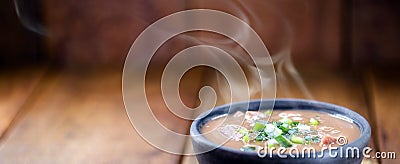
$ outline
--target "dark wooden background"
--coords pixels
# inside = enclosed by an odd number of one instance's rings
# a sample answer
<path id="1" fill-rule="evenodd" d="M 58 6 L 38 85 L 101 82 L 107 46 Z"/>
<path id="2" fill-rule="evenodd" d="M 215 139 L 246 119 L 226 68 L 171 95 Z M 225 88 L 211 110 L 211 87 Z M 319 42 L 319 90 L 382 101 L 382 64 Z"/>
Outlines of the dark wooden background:
<path id="1" fill-rule="evenodd" d="M 67 65 L 84 66 L 121 66 L 133 41 L 144 28 L 158 19 L 174 12 L 194 8 L 205 8 L 222 10 L 237 16 L 239 12 L 231 6 L 242 4 L 237 1 L 223 1 L 193 0 L 189 1 L 179 0 L 170 1 L 166 4 L 153 0 L 148 1 L 134 0 L 100 1 L 89 0 L 81 1 L 74 0 L 68 1 L 57 0 L 53 1 L 32 1 L 28 4 L 22 0 L 18 0 L 22 9 L 32 15 L 22 13 L 23 19 L 29 19 L 43 25 L 47 32 L 45 37 L 33 32 L 23 27 L 16 14 L 13 2 L 8 0 L 1 3 L 2 26 L 0 31 L 1 35 L 1 51 L 0 60 L 3 65 L 10 65 L 31 63 L 35 60 L 43 60 L 50 59 Z M 290 24 L 294 39 L 292 47 L 294 62 L 298 65 L 318 64 L 335 68 L 348 67 L 354 65 L 362 69 L 373 66 L 381 67 L 396 66 L 400 60 L 397 51 L 399 32 L 399 2 L 392 0 L 353 0 L 349 1 L 345 0 L 321 1 L 317 0 L 285 1 L 268 0 L 263 2 L 242 2 L 246 8 L 256 14 L 249 23 L 260 35 L 272 53 L 283 45 L 281 38 L 286 36 L 287 31 L 282 30 L 282 18 Z M 173 53 L 159 55 L 155 60 L 167 60 Z M 173 44 L 166 44 L 164 49 L 174 49 Z M 255 19 L 262 23 L 253 23 Z M 92 62 L 95 57 L 97 62 Z"/>
<path id="2" fill-rule="evenodd" d="M 172 155 L 158 150 L 148 144 L 132 129 L 126 116 L 122 100 L 121 85 L 121 74 L 124 61 L 130 47 L 135 39 L 146 27 L 160 18 L 172 13 L 188 9 L 204 8 L 221 10 L 240 17 L 240 11 L 233 8 L 239 6 L 247 16 L 250 10 L 255 16 L 250 17 L 250 24 L 261 37 L 273 55 L 288 44 L 285 38 L 288 34 L 281 22 L 287 22 L 293 32 L 292 61 L 309 89 L 313 99 L 338 104 L 355 110 L 368 119 L 373 129 L 370 145 L 376 151 L 395 151 L 400 154 L 400 130 L 398 126 L 400 89 L 399 82 L 400 56 L 398 52 L 400 33 L 400 2 L 393 0 L 278 0 L 252 1 L 172 0 L 168 1 L 144 0 L 69 0 L 17 1 L 21 8 L 18 18 L 13 0 L 1 1 L 0 53 L 0 163 L 30 162 L 35 163 L 82 163 L 86 162 L 117 163 L 147 162 L 152 163 L 195 163 L 194 157 Z M 149 102 L 155 109 L 156 116 L 175 131 L 186 132 L 191 122 L 173 119 L 162 100 L 159 81 L 162 68 L 174 54 L 194 44 L 178 38 L 169 41 L 161 47 L 153 59 L 147 82 Z M 185 75 L 181 85 L 183 102 L 194 107 L 198 102 L 197 92 L 202 85 L 215 85 L 215 79 L 208 78 L 208 70 L 196 69 Z M 278 91 L 278 97 L 308 98 L 300 91 L 294 89 L 289 96 Z M 380 160 L 372 159 L 364 162 L 398 163 L 398 160 Z M 183 147 L 188 145 L 187 141 L 177 141 L 177 146 Z"/>

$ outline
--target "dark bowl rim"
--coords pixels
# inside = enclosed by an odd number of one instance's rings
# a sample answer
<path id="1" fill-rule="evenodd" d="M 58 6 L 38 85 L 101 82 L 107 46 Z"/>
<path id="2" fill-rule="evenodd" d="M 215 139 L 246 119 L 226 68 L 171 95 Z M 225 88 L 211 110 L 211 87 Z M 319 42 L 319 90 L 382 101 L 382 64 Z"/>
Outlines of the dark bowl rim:
<path id="1" fill-rule="evenodd" d="M 360 132 L 360 137 L 353 141 L 348 143 L 342 147 L 359 147 L 363 146 L 362 143 L 368 143 L 370 139 L 371 133 L 370 125 L 366 119 L 362 116 L 356 112 L 352 110 L 345 107 L 325 102 L 318 101 L 314 100 L 301 99 L 291 98 L 277 98 L 275 99 L 259 99 L 247 101 L 236 102 L 215 107 L 200 114 L 192 123 L 190 129 L 190 135 L 193 141 L 193 135 L 196 135 L 196 139 L 202 143 L 215 148 L 209 151 L 217 149 L 230 152 L 235 154 L 244 155 L 256 156 L 258 154 L 255 152 L 245 152 L 234 148 L 226 147 L 228 146 L 219 145 L 209 140 L 202 135 L 200 135 L 200 127 L 196 127 L 201 123 L 202 120 L 207 119 L 207 116 L 213 112 L 232 106 L 236 106 L 244 104 L 258 103 L 263 102 L 272 102 L 275 106 L 276 102 L 280 103 L 284 102 L 293 103 L 302 103 L 315 106 L 327 107 L 334 110 L 336 114 L 345 115 L 341 113 L 348 113 L 352 115 L 348 116 L 344 116 L 353 120 L 355 125 L 359 126 Z M 280 155 L 290 155 L 286 153 Z M 273 157 L 276 157 L 276 154 L 273 154 Z M 339 110 L 343 110 L 343 112 L 339 112 Z M 213 109 L 214 111 L 209 112 Z M 216 116 L 210 117 L 215 118 Z"/>

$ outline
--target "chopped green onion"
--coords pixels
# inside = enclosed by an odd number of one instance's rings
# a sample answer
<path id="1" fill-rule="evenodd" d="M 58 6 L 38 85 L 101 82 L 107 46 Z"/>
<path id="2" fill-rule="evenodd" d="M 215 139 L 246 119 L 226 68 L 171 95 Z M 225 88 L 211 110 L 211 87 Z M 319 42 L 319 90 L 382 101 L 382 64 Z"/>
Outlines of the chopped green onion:
<path id="1" fill-rule="evenodd" d="M 273 132 L 268 134 L 269 135 L 272 137 L 275 137 L 281 135 L 283 133 L 282 130 L 276 127 L 274 127 L 274 131 Z"/>
<path id="2" fill-rule="evenodd" d="M 267 115 L 272 115 L 272 110 L 266 110 L 265 113 Z"/>
<path id="3" fill-rule="evenodd" d="M 249 142 L 249 135 L 247 134 L 242 137 L 242 141 L 246 144 L 250 143 Z"/>
<path id="4" fill-rule="evenodd" d="M 262 123 L 258 122 L 256 122 L 253 128 L 254 131 L 263 131 L 265 129 L 266 125 Z"/>
<path id="5" fill-rule="evenodd" d="M 309 124 L 315 126 L 319 124 L 319 121 L 313 118 L 310 118 Z"/>
<path id="6" fill-rule="evenodd" d="M 263 141 L 264 139 L 264 137 L 260 135 L 259 135 L 254 139 L 257 141 Z"/>
<path id="7" fill-rule="evenodd" d="M 268 148 L 276 147 L 275 146 L 276 144 L 268 144 Z"/>
<path id="8" fill-rule="evenodd" d="M 294 135 L 290 138 L 290 142 L 291 141 L 294 143 L 299 144 L 303 144 L 304 143 L 304 139 L 301 137 L 299 137 Z"/>
<path id="9" fill-rule="evenodd" d="M 307 145 L 309 145 L 311 142 L 311 136 L 308 135 L 304 137 L 305 143 Z"/>
<path id="10" fill-rule="evenodd" d="M 278 127 L 284 123 L 281 122 L 273 122 L 273 126 L 274 124 L 277 128 Z"/>
<path id="11" fill-rule="evenodd" d="M 261 141 L 266 140 L 266 138 L 267 134 L 264 132 L 262 132 L 258 134 L 255 138 L 256 141 Z"/>
<path id="12" fill-rule="evenodd" d="M 292 145 L 292 144 L 288 139 L 281 135 L 280 135 L 276 137 L 275 136 L 275 140 L 280 144 L 280 146 L 287 148 L 287 147 L 291 147 Z"/>
<path id="13" fill-rule="evenodd" d="M 282 123 L 291 124 L 293 121 L 292 120 L 286 117 L 283 118 L 278 121 Z"/>
<path id="14" fill-rule="evenodd" d="M 310 140 L 315 143 L 320 143 L 321 142 L 321 138 L 319 136 L 315 136 Z"/>
<path id="15" fill-rule="evenodd" d="M 294 127 L 298 125 L 300 123 L 297 121 L 293 122 L 292 121 L 291 126 L 293 126 Z"/>
<path id="16" fill-rule="evenodd" d="M 275 130 L 275 126 L 272 124 L 266 124 L 266 128 L 263 130 L 267 133 L 271 133 Z"/>
<path id="17" fill-rule="evenodd" d="M 293 128 L 289 130 L 288 133 L 289 134 L 291 135 L 299 133 L 298 132 L 298 128 Z"/>
<path id="18" fill-rule="evenodd" d="M 287 124 L 283 124 L 278 127 L 278 128 L 282 130 L 283 133 L 288 133 L 289 129 L 289 125 Z"/>
<path id="19" fill-rule="evenodd" d="M 245 128 L 240 128 L 236 131 L 240 134 L 245 135 L 248 133 L 248 130 Z"/>
<path id="20" fill-rule="evenodd" d="M 274 146 L 278 144 L 278 143 L 275 139 L 271 139 L 267 141 L 268 147 L 269 148 L 276 147 Z"/>

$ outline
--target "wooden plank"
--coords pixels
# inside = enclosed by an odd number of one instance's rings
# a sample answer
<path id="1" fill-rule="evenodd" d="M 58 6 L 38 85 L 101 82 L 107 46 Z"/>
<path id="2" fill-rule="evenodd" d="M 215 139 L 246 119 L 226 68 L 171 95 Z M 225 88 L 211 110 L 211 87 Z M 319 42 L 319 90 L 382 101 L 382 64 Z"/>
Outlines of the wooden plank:
<path id="1" fill-rule="evenodd" d="M 56 72 L 47 76 L 44 82 L 40 84 L 43 88 L 41 94 L 37 96 L 36 100 L 20 118 L 1 143 L 0 156 L 0 163 L 22 163 L 26 162 L 33 163 L 105 163 L 178 163 L 180 157 L 161 151 L 147 143 L 135 132 L 131 125 L 124 109 L 121 90 L 121 74 L 120 70 L 109 71 L 103 70 L 90 73 L 82 73 L 71 71 Z M 149 103 L 154 105 L 154 111 L 165 112 L 164 105 L 159 105 L 161 100 L 156 96 L 160 91 L 153 89 L 159 87 L 159 83 L 150 79 L 147 84 L 148 88 Z M 188 121 L 169 119 L 171 114 L 159 114 L 160 119 L 164 121 L 175 131 L 187 132 L 188 127 Z M 182 89 L 189 91 L 181 94 L 182 98 L 190 96 L 197 98 L 196 94 L 192 93 L 198 79 L 194 78 L 185 78 L 187 82 L 181 84 Z M 184 141 L 174 141 L 177 146 L 183 147 Z"/>
<path id="2" fill-rule="evenodd" d="M 343 72 L 332 71 L 326 70 L 322 70 L 318 71 L 307 72 L 303 73 L 304 77 L 305 84 L 309 84 L 307 86 L 311 94 L 315 100 L 331 103 L 346 107 L 353 110 L 361 115 L 366 118 L 372 127 L 374 127 L 373 123 L 374 123 L 370 117 L 370 108 L 368 100 L 366 97 L 368 93 L 365 90 L 363 86 L 364 82 L 362 78 L 353 72 L 349 71 Z M 377 149 L 376 145 L 374 142 L 372 137 L 376 132 L 372 130 L 371 140 L 368 146 L 373 148 L 373 154 Z M 364 159 L 362 163 L 378 163 L 377 159 Z M 293 96 L 296 97 L 305 98 L 303 93 L 298 96 Z"/>
<path id="3" fill-rule="evenodd" d="M 400 85 L 399 87 L 400 79 L 398 74 L 391 74 L 371 73 L 369 76 L 369 86 L 371 90 L 373 103 L 374 115 L 376 119 L 377 130 L 377 138 L 380 152 L 393 152 L 400 153 L 400 130 L 398 126 L 398 121 L 400 117 L 399 107 L 400 105 Z M 381 159 L 380 161 L 383 163 L 400 163 L 397 156 L 397 160 L 391 159 Z"/>
<path id="4" fill-rule="evenodd" d="M 0 137 L 5 132 L 20 109 L 26 102 L 28 98 L 36 87 L 43 75 L 47 68 L 43 67 L 41 68 L 33 68 L 25 69 L 21 70 L 21 69 L 4 70 L 0 72 Z"/>
<path id="5" fill-rule="evenodd" d="M 186 0 L 174 0 L 168 1 L 168 5 L 156 0 L 127 0 L 115 2 L 106 0 L 90 1 L 81 1 L 78 3 L 71 1 L 62 1 L 42 0 L 45 24 L 44 25 L 50 34 L 57 34 L 47 38 L 46 39 L 47 50 L 48 54 L 55 57 L 67 65 L 78 66 L 95 66 L 102 65 L 121 66 L 132 43 L 145 28 L 159 19 L 175 12 L 182 11 L 185 7 Z M 161 47 L 157 53 L 161 55 L 152 59 L 153 61 L 160 62 L 168 61 L 180 48 L 175 41 L 168 41 Z M 96 62 L 93 62 L 93 58 L 96 58 Z"/>
<path id="6" fill-rule="evenodd" d="M 343 106 L 351 109 L 357 112 L 369 120 L 369 116 L 368 107 L 365 97 L 366 92 L 364 92 L 361 79 L 357 78 L 350 73 L 339 72 L 330 70 L 317 69 L 319 70 L 303 70 L 300 75 L 303 77 L 304 82 L 307 86 L 309 91 L 315 100 L 327 102 Z M 304 94 L 297 84 L 293 83 L 293 80 L 288 77 L 289 82 L 284 82 L 278 79 L 278 89 L 277 94 L 279 98 L 308 98 L 305 93 Z M 198 163 L 194 156 L 185 156 L 182 161 L 186 164 Z M 364 159 L 362 163 L 377 163 L 377 160 Z M 375 148 L 372 138 L 369 146 Z M 286 89 L 282 86 L 279 87 L 280 84 L 286 84 L 288 88 Z M 187 142 L 190 144 L 190 141 Z"/>

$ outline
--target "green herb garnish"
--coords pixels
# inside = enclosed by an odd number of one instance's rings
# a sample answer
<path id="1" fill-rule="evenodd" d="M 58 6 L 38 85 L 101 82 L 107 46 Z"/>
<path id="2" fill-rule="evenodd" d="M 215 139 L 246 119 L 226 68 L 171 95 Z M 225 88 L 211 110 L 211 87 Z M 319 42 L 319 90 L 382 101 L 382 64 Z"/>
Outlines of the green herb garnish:
<path id="1" fill-rule="evenodd" d="M 257 141 L 261 141 L 266 140 L 266 135 L 263 131 L 262 133 L 258 134 L 256 138 L 254 139 Z"/>
<path id="2" fill-rule="evenodd" d="M 293 127 L 295 127 L 300 123 L 296 121 L 292 122 L 291 125 Z"/>
<path id="3" fill-rule="evenodd" d="M 267 141 L 268 147 L 269 148 L 271 148 L 278 144 L 278 143 L 275 139 L 271 139 Z"/>
<path id="4" fill-rule="evenodd" d="M 280 135 L 276 137 L 275 136 L 275 140 L 280 144 L 280 146 L 287 148 L 287 147 L 291 147 L 292 145 L 292 144 L 288 139 L 281 135 Z"/>
<path id="5" fill-rule="evenodd" d="M 289 135 L 298 134 L 299 133 L 297 128 L 293 128 L 289 130 L 288 133 Z"/>
<path id="6" fill-rule="evenodd" d="M 239 128 L 237 131 L 238 133 L 242 135 L 246 135 L 248 132 L 249 131 L 245 128 Z"/>
<path id="7" fill-rule="evenodd" d="M 314 126 L 319 125 L 319 121 L 313 118 L 310 118 L 309 124 Z"/>
<path id="8" fill-rule="evenodd" d="M 266 125 L 262 123 L 258 122 L 256 122 L 253 128 L 254 131 L 263 131 L 265 129 Z"/>
<path id="9" fill-rule="evenodd" d="M 292 120 L 286 117 L 283 118 L 278 121 L 282 123 L 291 124 L 293 121 Z"/>
<path id="10" fill-rule="evenodd" d="M 320 143 L 321 142 L 321 138 L 319 136 L 315 136 L 311 138 L 311 141 L 315 143 Z"/>
<path id="11" fill-rule="evenodd" d="M 281 125 L 277 128 L 281 129 L 284 134 L 288 133 L 289 129 L 289 125 L 285 123 Z"/>
<path id="12" fill-rule="evenodd" d="M 249 142 L 249 134 L 247 134 L 242 137 L 242 141 L 246 144 L 250 143 Z"/>
<path id="13" fill-rule="evenodd" d="M 266 110 L 265 113 L 267 115 L 272 115 L 272 110 Z"/>
<path id="14" fill-rule="evenodd" d="M 304 141 L 306 141 L 304 143 L 308 145 L 312 142 L 311 141 L 312 137 L 308 135 L 304 137 Z"/>
<path id="15" fill-rule="evenodd" d="M 291 142 L 298 144 L 303 144 L 305 141 L 303 138 L 295 135 L 292 135 L 292 137 L 290 139 Z"/>

